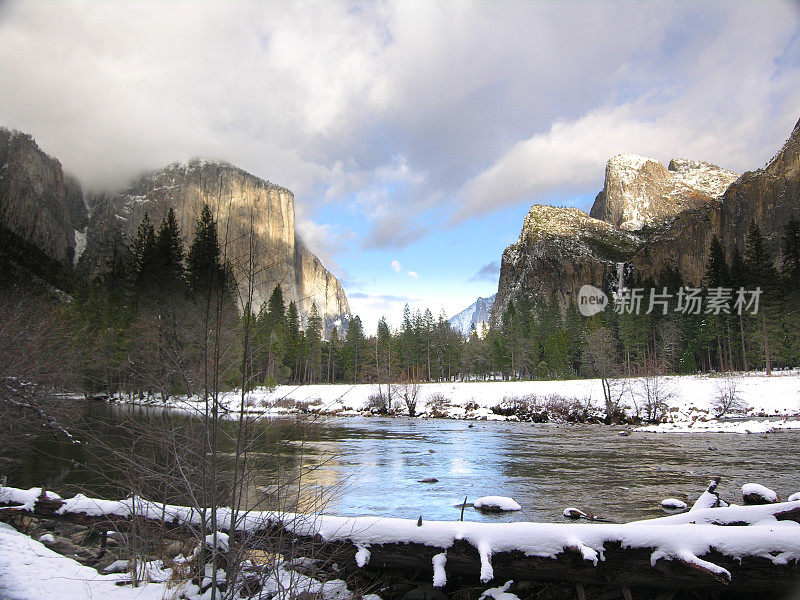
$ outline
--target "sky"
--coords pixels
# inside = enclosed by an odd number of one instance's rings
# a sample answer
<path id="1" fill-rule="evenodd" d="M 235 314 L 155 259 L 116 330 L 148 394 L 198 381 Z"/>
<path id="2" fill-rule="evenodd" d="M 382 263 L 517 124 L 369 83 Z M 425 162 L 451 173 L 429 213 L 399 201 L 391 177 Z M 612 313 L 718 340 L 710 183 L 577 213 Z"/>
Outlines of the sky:
<path id="1" fill-rule="evenodd" d="M 28 132 L 90 191 L 121 189 L 142 172 L 195 157 L 225 160 L 294 191 L 298 233 L 341 281 L 354 311 L 371 331 L 382 314 L 398 325 L 405 304 L 451 315 L 496 290 L 502 251 L 518 238 L 524 217 L 533 203 L 588 209 L 602 185 L 606 160 L 620 152 L 637 153 L 667 162 L 672 156 L 706 160 L 738 172 L 760 168 L 777 152 L 800 115 L 800 4 L 793 2 L 493 2 L 392 0 L 383 2 L 130 2 L 7 2 L 0 4 L 0 124 Z"/>

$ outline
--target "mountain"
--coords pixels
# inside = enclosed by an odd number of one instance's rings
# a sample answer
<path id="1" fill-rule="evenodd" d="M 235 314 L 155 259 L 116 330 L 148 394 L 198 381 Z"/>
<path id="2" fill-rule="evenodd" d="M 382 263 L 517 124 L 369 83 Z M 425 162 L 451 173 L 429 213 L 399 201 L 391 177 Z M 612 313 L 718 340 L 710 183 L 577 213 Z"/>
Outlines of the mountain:
<path id="1" fill-rule="evenodd" d="M 549 299 L 554 293 L 563 305 L 587 282 L 599 287 L 617 277 L 618 265 L 625 262 L 641 248 L 643 243 L 639 236 L 592 217 L 575 208 L 562 208 L 545 205 L 533 205 L 525 218 L 519 240 L 504 250 L 492 319 L 498 319 L 511 300 L 521 297 Z"/>
<path id="2" fill-rule="evenodd" d="M 186 163 L 176 163 L 142 177 L 120 194 L 91 196 L 92 214 L 87 233 L 86 249 L 78 261 L 78 270 L 91 277 L 100 273 L 118 239 L 131 240 L 146 211 L 156 225 L 172 207 L 184 241 L 188 247 L 203 205 L 207 203 L 220 225 L 220 241 L 223 246 L 227 238 L 227 258 L 233 265 L 240 291 L 246 296 L 245 264 L 251 253 L 254 260 L 254 294 L 253 305 L 256 309 L 266 302 L 277 284 L 281 284 L 285 302 L 295 301 L 302 317 L 308 316 L 313 303 L 329 327 L 350 317 L 348 301 L 340 283 L 295 233 L 294 195 L 291 191 L 224 162 L 211 162 L 197 159 Z"/>
<path id="3" fill-rule="evenodd" d="M 591 217 L 606 221 L 619 228 L 631 231 L 639 231 L 645 226 L 676 215 L 686 209 L 698 207 L 720 197 L 731 183 L 737 179 L 738 175 L 710 163 L 683 159 L 673 159 L 667 167 L 653 159 L 631 154 L 622 154 L 612 157 L 607 163 L 604 188 L 597 196 L 590 212 Z"/>
<path id="4" fill-rule="evenodd" d="M 80 185 L 75 179 L 64 174 L 60 162 L 40 150 L 31 136 L 0 127 L 0 223 L 16 236 L 36 247 L 52 259 L 65 265 L 71 265 L 76 247 L 75 229 L 84 229 L 88 216 Z"/>
<path id="5" fill-rule="evenodd" d="M 479 334 L 484 327 L 488 326 L 496 294 L 486 298 L 479 297 L 476 301 L 467 308 L 450 318 L 449 322 L 453 328 L 464 336 L 468 336 L 472 327 L 475 326 Z"/>
<path id="6" fill-rule="evenodd" d="M 573 299 L 583 284 L 612 288 L 630 272 L 656 279 L 666 267 L 678 269 L 687 283 L 701 283 L 712 238 L 717 234 L 729 254 L 735 246 L 742 250 L 751 221 L 759 224 L 777 263 L 784 225 L 791 216 L 800 216 L 800 124 L 799 120 L 784 146 L 765 167 L 741 176 L 706 162 L 673 159 L 667 168 L 656 160 L 629 154 L 617 155 L 608 161 L 603 189 L 597 196 L 589 215 L 576 209 L 533 205 L 524 221 L 519 241 L 504 250 L 498 289 L 492 319 L 496 322 L 511 300 L 521 297 L 549 297 L 554 293 L 563 305 Z"/>
<path id="7" fill-rule="evenodd" d="M 157 226 L 170 207 L 174 209 L 184 242 L 188 245 L 204 203 L 208 203 L 215 217 L 219 219 L 221 243 L 228 239 L 226 258 L 233 264 L 240 290 L 244 290 L 246 258 L 252 254 L 255 290 L 253 305 L 257 310 L 280 282 L 286 303 L 295 300 L 301 317 L 306 318 L 314 303 L 328 328 L 350 317 L 348 300 L 339 282 L 295 233 L 294 195 L 289 190 L 259 178 L 227 163 L 196 160 L 183 164 L 176 163 L 140 178 L 121 193 L 97 193 L 84 195 L 77 180 L 64 174 L 58 161 L 44 153 L 29 135 L 0 128 L 0 256 L 4 263 L 17 264 L 24 262 L 26 270 L 35 272 L 39 263 L 52 263 L 68 270 L 74 265 L 79 274 L 91 278 L 100 274 L 115 260 L 123 258 L 145 212 Z"/>

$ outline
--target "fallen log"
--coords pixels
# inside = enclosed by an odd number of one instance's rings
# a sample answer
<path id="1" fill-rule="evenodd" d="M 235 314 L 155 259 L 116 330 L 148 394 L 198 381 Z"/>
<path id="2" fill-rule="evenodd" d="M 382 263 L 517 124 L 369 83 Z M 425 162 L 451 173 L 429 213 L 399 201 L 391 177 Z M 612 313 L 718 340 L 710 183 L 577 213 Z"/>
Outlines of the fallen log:
<path id="1" fill-rule="evenodd" d="M 438 585 L 479 585 L 494 581 L 557 581 L 571 584 L 670 591 L 687 589 L 715 591 L 725 598 L 775 597 L 800 583 L 800 531 L 794 523 L 782 524 L 779 519 L 790 514 L 795 522 L 800 512 L 800 502 L 756 506 L 707 509 L 659 519 L 622 524 L 567 524 L 442 522 L 366 517 L 355 518 L 270 512 L 247 512 L 231 526 L 229 509 L 217 508 L 217 520 L 222 530 L 238 532 L 233 541 L 251 547 L 333 560 L 345 569 L 368 575 L 395 575 L 408 579 L 433 581 Z M 116 502 L 79 496 L 66 500 L 37 489 L 0 488 L 0 506 L 15 506 L 11 514 L 23 512 L 37 517 L 76 520 L 84 524 L 123 526 L 135 519 L 151 520 L 172 528 L 198 526 L 202 513 L 191 508 L 153 503 L 136 498 Z M 724 513 L 725 528 L 710 523 L 710 512 Z M 696 523 L 668 521 L 690 516 Z"/>

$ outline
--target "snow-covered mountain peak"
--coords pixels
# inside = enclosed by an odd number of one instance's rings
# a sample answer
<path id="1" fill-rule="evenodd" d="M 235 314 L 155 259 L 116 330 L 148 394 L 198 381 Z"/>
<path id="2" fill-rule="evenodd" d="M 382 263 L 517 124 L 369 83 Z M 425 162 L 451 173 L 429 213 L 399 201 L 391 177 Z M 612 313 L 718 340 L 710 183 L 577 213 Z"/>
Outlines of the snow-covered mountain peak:
<path id="1" fill-rule="evenodd" d="M 719 198 L 738 175 L 707 162 L 684 159 L 673 159 L 668 170 L 660 161 L 633 154 L 619 154 L 609 159 L 606 169 L 604 187 L 597 197 L 590 213 L 592 217 L 603 220 L 617 227 L 635 232 L 646 226 L 676 215 L 684 210 L 697 207 L 711 200 Z"/>
<path id="2" fill-rule="evenodd" d="M 670 161 L 668 169 L 673 173 L 675 178 L 689 186 L 713 198 L 719 198 L 732 183 L 738 179 L 738 174 L 705 161 L 697 161 L 680 158 L 674 158 Z"/>
<path id="3" fill-rule="evenodd" d="M 496 294 L 486 298 L 480 297 L 470 306 L 449 319 L 451 326 L 465 336 L 469 335 L 471 329 L 474 324 L 479 335 L 484 328 L 488 326 L 490 320 Z"/>

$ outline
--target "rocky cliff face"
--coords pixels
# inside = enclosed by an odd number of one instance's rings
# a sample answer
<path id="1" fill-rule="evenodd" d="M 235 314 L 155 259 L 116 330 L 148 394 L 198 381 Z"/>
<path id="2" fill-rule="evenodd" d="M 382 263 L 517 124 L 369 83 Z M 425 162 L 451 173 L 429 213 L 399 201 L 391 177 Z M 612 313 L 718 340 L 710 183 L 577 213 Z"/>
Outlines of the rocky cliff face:
<path id="1" fill-rule="evenodd" d="M 697 208 L 720 196 L 739 175 L 720 168 L 710 163 L 683 159 L 673 159 L 667 168 L 657 160 L 630 154 L 621 154 L 611 158 L 607 163 L 604 188 L 596 197 L 590 216 L 610 223 L 625 230 L 637 231 L 648 225 L 652 225 L 674 216 L 687 209 Z"/>
<path id="2" fill-rule="evenodd" d="M 90 199 L 93 210 L 87 238 L 87 248 L 81 257 L 79 268 L 90 276 L 97 273 L 119 245 L 118 240 L 131 240 L 146 211 L 156 227 L 170 207 L 174 209 L 186 247 L 190 243 L 197 220 L 204 204 L 208 204 L 218 222 L 221 246 L 227 244 L 228 259 L 232 262 L 240 288 L 244 293 L 246 286 L 247 257 L 253 254 L 255 269 L 253 306 L 258 307 L 267 300 L 277 284 L 281 285 L 285 301 L 295 300 L 301 315 L 307 316 L 313 303 L 329 325 L 350 315 L 349 304 L 340 283 L 295 234 L 294 196 L 292 192 L 225 163 L 195 160 L 185 164 L 172 164 L 161 170 L 141 178 L 121 194 L 96 196 Z"/>
<path id="3" fill-rule="evenodd" d="M 495 323 L 510 300 L 525 294 L 530 297 L 555 293 L 565 304 L 584 283 L 600 287 L 614 281 L 617 270 L 634 270 L 644 277 L 656 278 L 665 267 L 678 268 L 687 283 L 701 284 L 713 235 L 719 235 L 729 254 L 736 245 L 743 251 L 750 223 L 759 223 L 777 264 L 780 259 L 780 246 L 786 222 L 793 216 L 800 218 L 800 124 L 799 120 L 783 148 L 764 168 L 738 176 L 709 163 L 674 158 L 667 169 L 657 161 L 631 155 L 619 155 L 608 162 L 604 188 L 596 198 L 590 217 L 578 210 L 534 206 L 526 218 L 519 241 L 504 251 L 494 317 Z"/>
<path id="4" fill-rule="evenodd" d="M 508 247 L 503 253 L 498 291 L 494 305 L 493 318 L 496 321 L 508 305 L 509 301 L 522 296 L 549 299 L 554 292 L 564 305 L 576 295 L 581 286 L 588 283 L 600 287 L 606 282 L 617 277 L 618 265 L 630 259 L 643 245 L 643 241 L 636 235 L 594 218 L 575 208 L 560 208 L 534 204 L 526 216 L 518 242 Z"/>
<path id="5" fill-rule="evenodd" d="M 32 243 L 50 257 L 66 265 L 71 265 L 75 251 L 75 230 L 86 226 L 87 214 L 80 186 L 75 179 L 64 175 L 60 163 L 40 150 L 35 141 L 28 135 L 0 127 L 0 223 L 28 242 Z"/>
<path id="6" fill-rule="evenodd" d="M 754 221 L 759 224 L 772 252 L 773 256 L 778 257 L 785 223 L 793 216 L 800 218 L 800 122 L 799 120 L 782 148 L 764 168 L 746 173 L 727 189 L 721 200 L 720 213 L 720 236 L 729 253 L 736 244 L 742 249 L 750 224 Z"/>

